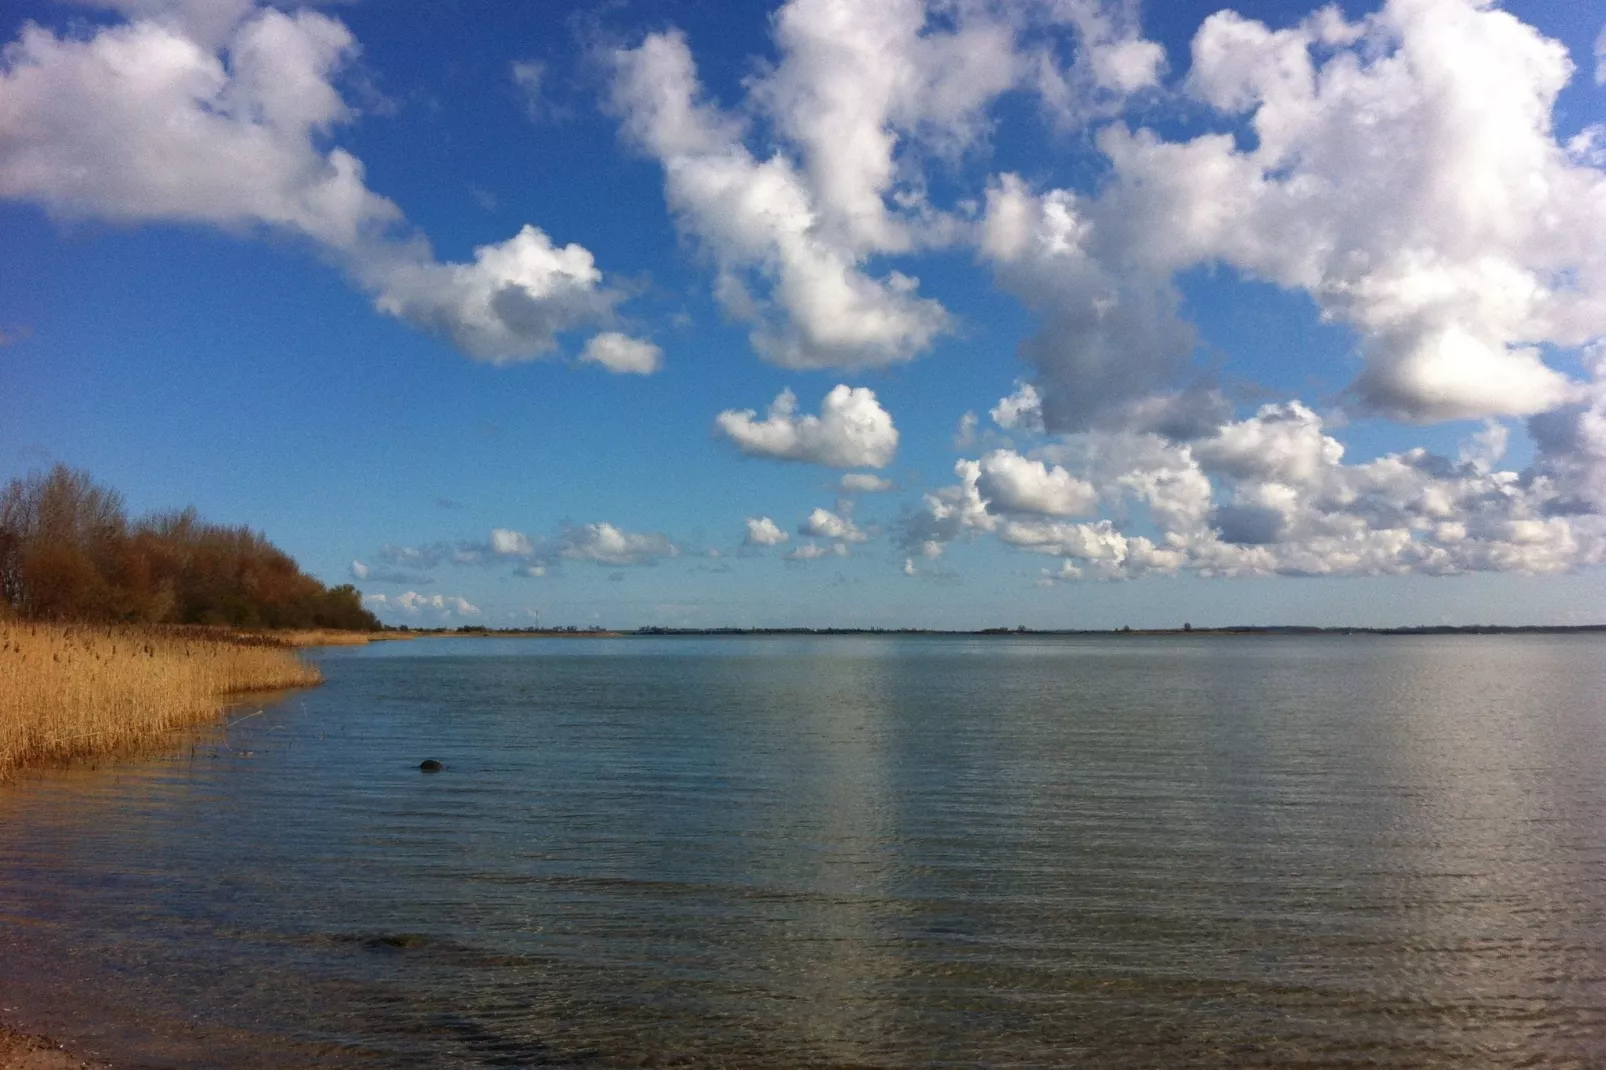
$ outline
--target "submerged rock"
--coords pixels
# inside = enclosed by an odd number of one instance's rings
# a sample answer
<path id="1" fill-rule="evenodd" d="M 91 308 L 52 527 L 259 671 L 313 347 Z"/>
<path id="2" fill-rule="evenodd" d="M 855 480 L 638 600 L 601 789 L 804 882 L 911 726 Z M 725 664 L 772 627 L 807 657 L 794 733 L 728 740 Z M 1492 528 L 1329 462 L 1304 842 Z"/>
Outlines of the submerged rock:
<path id="1" fill-rule="evenodd" d="M 426 759 L 420 763 L 419 769 L 424 772 L 436 772 L 441 771 L 444 767 L 440 761 L 433 759 Z"/>

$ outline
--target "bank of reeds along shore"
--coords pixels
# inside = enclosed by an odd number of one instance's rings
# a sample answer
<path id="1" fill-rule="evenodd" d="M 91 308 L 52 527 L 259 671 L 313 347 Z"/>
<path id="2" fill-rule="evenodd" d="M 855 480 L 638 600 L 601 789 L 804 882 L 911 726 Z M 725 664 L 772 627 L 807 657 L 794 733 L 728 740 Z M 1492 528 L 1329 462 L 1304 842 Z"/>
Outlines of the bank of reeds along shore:
<path id="1" fill-rule="evenodd" d="M 303 661 L 287 641 L 270 636 L 231 635 L 200 629 L 153 629 L 0 621 L 0 779 L 25 766 L 134 749 L 171 738 L 173 731 L 215 718 L 235 694 L 309 686 L 323 681 L 320 671 Z"/>
<path id="2" fill-rule="evenodd" d="M 266 632 L 241 632 L 237 634 L 250 638 L 268 639 L 292 647 L 340 646 L 363 645 L 375 642 L 416 639 L 417 635 L 407 632 L 375 631 L 358 631 L 308 628 Z"/>

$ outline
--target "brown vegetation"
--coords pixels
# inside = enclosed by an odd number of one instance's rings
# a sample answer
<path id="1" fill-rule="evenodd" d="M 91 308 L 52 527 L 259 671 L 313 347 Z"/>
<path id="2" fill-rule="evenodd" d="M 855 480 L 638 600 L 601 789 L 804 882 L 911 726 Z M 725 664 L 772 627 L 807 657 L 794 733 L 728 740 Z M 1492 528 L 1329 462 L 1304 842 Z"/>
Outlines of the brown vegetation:
<path id="1" fill-rule="evenodd" d="M 216 640 L 233 639 L 259 645 L 263 644 L 295 648 L 365 645 L 375 641 L 413 639 L 419 636 L 413 633 L 398 631 L 360 631 L 314 628 L 269 630 L 199 627 L 195 628 L 164 628 L 166 632 L 195 635 Z"/>
<path id="2" fill-rule="evenodd" d="M 305 647 L 363 645 L 377 638 L 385 638 L 377 633 L 357 632 L 346 630 L 320 629 L 293 629 L 287 631 L 267 633 L 254 633 L 260 637 L 274 639 L 286 646 L 300 648 Z"/>
<path id="3" fill-rule="evenodd" d="M 210 524 L 199 519 L 193 509 L 157 514 L 130 522 L 118 492 L 97 485 L 87 474 L 59 465 L 49 472 L 11 481 L 0 495 L 0 609 L 30 620 L 223 625 L 247 629 L 315 628 L 377 631 L 382 625 L 362 604 L 359 592 L 349 584 L 331 588 L 303 573 L 294 560 L 251 529 Z"/>
<path id="4" fill-rule="evenodd" d="M 213 717 L 235 693 L 313 685 L 323 678 L 290 648 L 366 641 L 381 628 L 351 585 L 328 589 L 257 532 L 202 522 L 192 509 L 129 521 L 120 496 L 81 473 L 59 465 L 49 472 L 11 481 L 0 496 L 0 778 L 21 765 L 124 750 L 169 739 L 173 731 Z"/>
<path id="5" fill-rule="evenodd" d="M 174 731 L 213 718 L 231 695 L 258 690 L 273 690 L 317 684 L 323 676 L 280 640 L 218 633 L 205 629 L 163 629 L 0 622 L 0 753 L 0 777 L 23 765 L 131 749 L 170 739 Z"/>

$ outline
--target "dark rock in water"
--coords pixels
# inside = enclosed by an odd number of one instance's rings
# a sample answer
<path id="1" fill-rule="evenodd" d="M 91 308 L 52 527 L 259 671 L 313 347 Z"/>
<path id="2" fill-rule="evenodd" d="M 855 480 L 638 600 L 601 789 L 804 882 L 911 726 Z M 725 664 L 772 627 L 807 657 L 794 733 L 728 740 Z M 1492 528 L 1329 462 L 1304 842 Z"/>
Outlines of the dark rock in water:
<path id="1" fill-rule="evenodd" d="M 432 759 L 427 759 L 420 763 L 419 769 L 424 772 L 436 772 L 441 771 L 444 767 L 440 761 Z"/>

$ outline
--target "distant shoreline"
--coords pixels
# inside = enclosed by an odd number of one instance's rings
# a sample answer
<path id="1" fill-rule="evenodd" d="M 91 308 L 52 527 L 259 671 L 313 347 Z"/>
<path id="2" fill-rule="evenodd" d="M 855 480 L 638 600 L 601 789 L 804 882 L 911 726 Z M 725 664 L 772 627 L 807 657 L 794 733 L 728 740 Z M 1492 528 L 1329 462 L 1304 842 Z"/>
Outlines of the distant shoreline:
<path id="1" fill-rule="evenodd" d="M 1190 627 L 1159 629 L 1068 629 L 988 628 L 971 630 L 906 628 L 818 628 L 796 627 L 760 628 L 684 628 L 644 627 L 631 631 L 597 630 L 460 628 L 456 629 L 388 629 L 375 638 L 519 638 L 612 639 L 654 637 L 892 636 L 897 637 L 998 638 L 1058 637 L 1103 638 L 1161 637 L 1166 638 L 1269 636 L 1396 636 L 1606 634 L 1606 624 L 1582 625 L 1429 625 L 1387 628 L 1294 626 L 1260 626 Z"/>

